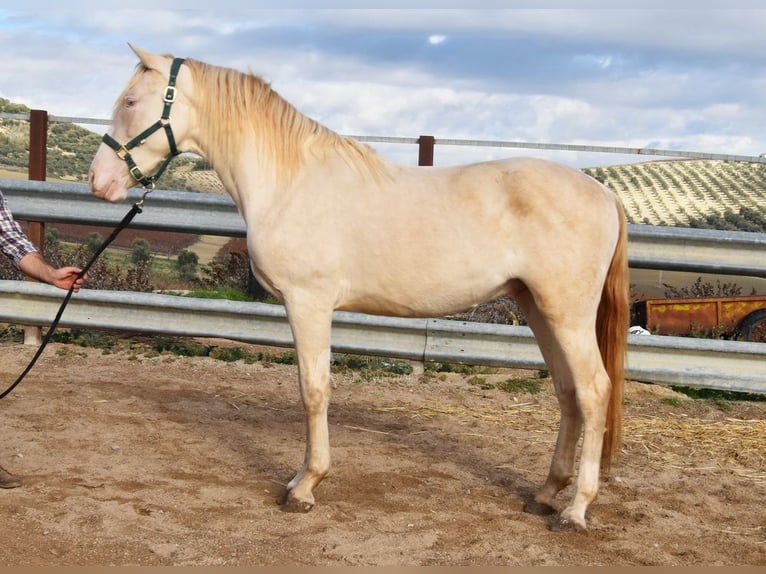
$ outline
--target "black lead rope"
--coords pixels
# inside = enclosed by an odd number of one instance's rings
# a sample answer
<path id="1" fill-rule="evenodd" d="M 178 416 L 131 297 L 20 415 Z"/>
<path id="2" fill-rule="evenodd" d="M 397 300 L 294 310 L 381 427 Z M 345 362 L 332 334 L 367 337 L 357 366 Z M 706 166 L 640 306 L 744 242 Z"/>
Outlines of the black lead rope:
<path id="1" fill-rule="evenodd" d="M 78 274 L 68 291 L 51 325 L 42 341 L 41 345 L 28 365 L 12 385 L 5 390 L 0 396 L 0 401 L 8 395 L 18 386 L 33 367 L 52 338 L 65 309 L 69 302 L 74 291 L 75 282 L 79 279 L 85 276 L 88 271 L 102 253 L 124 228 L 126 228 L 137 214 L 142 212 L 143 208 L 143 203 L 147 193 L 145 193 L 143 198 L 134 204 L 132 208 L 110 235 L 101 245 L 86 265 Z"/>

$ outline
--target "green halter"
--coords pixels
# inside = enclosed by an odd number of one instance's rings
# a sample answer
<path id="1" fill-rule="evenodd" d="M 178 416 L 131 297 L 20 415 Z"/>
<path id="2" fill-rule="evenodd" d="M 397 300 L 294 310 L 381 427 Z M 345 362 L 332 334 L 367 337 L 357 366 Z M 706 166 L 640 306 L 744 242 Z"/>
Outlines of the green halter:
<path id="1" fill-rule="evenodd" d="M 186 59 L 176 57 L 172 62 L 168 84 L 163 97 L 164 107 L 161 118 L 151 126 L 122 146 L 112 137 L 108 133 L 103 136 L 102 141 L 116 152 L 119 158 L 126 162 L 131 176 L 146 189 L 154 189 L 156 182 L 165 170 L 172 159 L 180 153 L 177 148 L 170 121 L 170 113 L 172 105 L 176 99 L 176 89 L 175 85 L 180 68 Z M 169 144 L 170 152 L 158 169 L 153 175 L 147 176 L 140 170 L 131 155 L 130 151 L 144 143 L 147 138 L 160 129 L 164 129 Z"/>

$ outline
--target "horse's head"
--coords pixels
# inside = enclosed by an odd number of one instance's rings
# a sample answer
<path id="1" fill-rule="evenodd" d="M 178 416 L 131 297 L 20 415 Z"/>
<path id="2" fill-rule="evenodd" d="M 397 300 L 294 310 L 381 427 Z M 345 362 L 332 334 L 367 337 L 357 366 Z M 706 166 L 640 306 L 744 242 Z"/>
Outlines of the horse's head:
<path id="1" fill-rule="evenodd" d="M 130 46 L 140 59 L 140 66 L 115 105 L 112 125 L 95 155 L 89 170 L 89 182 L 95 197 L 113 202 L 121 201 L 126 197 L 128 188 L 138 184 L 151 188 L 172 157 L 189 148 L 185 147 L 190 117 L 188 94 L 191 86 L 191 75 L 182 60 L 155 54 Z"/>

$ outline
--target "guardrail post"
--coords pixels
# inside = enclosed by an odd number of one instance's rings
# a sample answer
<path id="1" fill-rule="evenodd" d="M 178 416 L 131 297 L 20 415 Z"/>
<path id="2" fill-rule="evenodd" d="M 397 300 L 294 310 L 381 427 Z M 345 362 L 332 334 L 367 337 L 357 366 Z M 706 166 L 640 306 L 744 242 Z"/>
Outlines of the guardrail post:
<path id="1" fill-rule="evenodd" d="M 435 140 L 434 136 L 422 135 L 418 138 L 419 151 L 418 166 L 433 166 Z"/>
<path id="2" fill-rule="evenodd" d="M 48 113 L 44 110 L 30 110 L 30 129 L 28 175 L 28 180 L 41 181 L 46 181 L 47 152 Z M 44 251 L 45 223 L 40 221 L 28 221 L 27 236 L 43 254 Z M 24 343 L 28 345 L 40 345 L 42 340 L 41 327 L 27 326 L 24 329 Z M 36 280 L 27 276 L 28 281 Z"/>
<path id="3" fill-rule="evenodd" d="M 419 156 L 418 157 L 418 166 L 433 166 L 435 140 L 434 136 L 425 135 L 421 135 L 418 139 Z M 419 375 L 424 373 L 424 363 L 420 361 L 411 361 L 414 374 Z"/>

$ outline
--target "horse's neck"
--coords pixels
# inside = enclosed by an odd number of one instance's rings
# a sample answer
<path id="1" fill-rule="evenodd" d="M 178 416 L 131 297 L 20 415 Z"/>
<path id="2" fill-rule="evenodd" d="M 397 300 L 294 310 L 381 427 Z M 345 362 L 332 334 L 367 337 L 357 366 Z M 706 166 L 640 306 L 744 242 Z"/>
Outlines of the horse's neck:
<path id="1" fill-rule="evenodd" d="M 243 157 L 237 160 L 233 158 L 224 165 L 214 167 L 227 192 L 232 198 L 237 206 L 240 213 L 245 219 L 260 218 L 269 210 L 276 200 L 279 193 L 279 188 L 273 178 L 258 172 L 252 169 L 252 158 L 249 162 L 243 151 Z"/>
<path id="2" fill-rule="evenodd" d="M 276 106 L 280 113 L 287 111 L 294 121 L 285 123 L 283 127 L 289 133 L 273 136 L 293 143 L 275 152 L 267 147 L 273 145 L 270 138 L 256 132 L 260 126 L 232 125 L 226 128 L 217 123 L 199 122 L 203 127 L 197 134 L 201 155 L 208 159 L 237 205 L 242 215 L 251 219 L 265 216 L 273 206 L 280 202 L 280 198 L 300 187 L 310 172 L 313 180 L 327 170 L 333 174 L 334 179 L 346 177 L 363 177 L 368 166 L 360 168 L 361 162 L 357 163 L 359 150 L 352 146 L 348 147 L 335 145 L 332 132 L 326 131 L 286 103 L 283 107 Z M 308 152 L 306 146 L 317 145 L 316 137 L 328 137 L 318 142 L 322 153 Z M 264 114 L 275 113 L 274 108 L 261 110 Z M 225 130 L 244 130 L 233 135 Z M 227 99 L 220 97 L 213 100 L 219 103 Z"/>
<path id="3" fill-rule="evenodd" d="M 208 125 L 208 133 L 198 134 L 199 154 L 209 161 L 221 180 L 226 190 L 235 202 L 241 214 L 250 219 L 264 216 L 279 199 L 280 195 L 289 192 L 289 182 L 282 181 L 271 156 L 258 146 L 262 144 L 257 134 L 246 131 L 235 136 L 236 145 L 223 150 L 218 144 L 230 137 L 221 127 Z"/>

